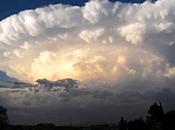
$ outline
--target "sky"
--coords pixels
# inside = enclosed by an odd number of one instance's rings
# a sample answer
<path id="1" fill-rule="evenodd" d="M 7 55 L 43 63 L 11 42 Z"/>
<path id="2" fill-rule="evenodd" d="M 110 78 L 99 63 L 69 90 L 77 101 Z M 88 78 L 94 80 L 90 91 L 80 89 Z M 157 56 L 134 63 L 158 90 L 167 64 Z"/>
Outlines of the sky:
<path id="1" fill-rule="evenodd" d="M 72 1 L 63 3 L 46 1 L 41 1 L 31 4 L 24 3 L 19 0 L 19 4 L 6 1 L 1 5 L 10 5 L 1 9 L 0 14 L 1 19 L 0 24 L 0 70 L 7 73 L 0 74 L 7 79 L 7 75 L 25 83 L 16 86 L 6 82 L 1 82 L 0 93 L 0 103 L 8 108 L 11 123 L 20 124 L 46 122 L 52 122 L 58 124 L 65 124 L 69 122 L 70 116 L 72 116 L 75 124 L 83 124 L 103 122 L 115 122 L 122 116 L 129 118 L 133 118 L 145 114 L 147 107 L 154 102 L 161 101 L 164 106 L 165 110 L 175 109 L 175 91 L 174 87 L 175 81 L 175 57 L 174 53 L 175 47 L 175 0 L 141 1 L 122 1 L 94 0 L 83 3 L 78 1 L 76 3 Z"/>
<path id="2" fill-rule="evenodd" d="M 0 20 L 1 20 L 11 15 L 18 13 L 23 10 L 30 9 L 34 9 L 39 7 L 46 6 L 50 4 L 56 4 L 60 3 L 74 5 L 83 6 L 85 2 L 89 1 L 87 0 L 43 0 L 45 1 L 41 0 L 14 0 L 16 1 L 10 0 L 1 0 L 0 3 Z M 124 2 L 128 2 L 137 3 L 142 2 L 145 0 L 120 0 L 120 1 Z M 114 2 L 117 0 L 110 0 Z"/>

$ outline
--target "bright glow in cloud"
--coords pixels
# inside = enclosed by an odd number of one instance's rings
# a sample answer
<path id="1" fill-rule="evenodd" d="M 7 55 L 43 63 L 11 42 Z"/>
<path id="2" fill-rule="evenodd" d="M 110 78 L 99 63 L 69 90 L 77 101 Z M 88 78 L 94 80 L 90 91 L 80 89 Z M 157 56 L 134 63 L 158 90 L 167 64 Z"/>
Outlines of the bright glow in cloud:
<path id="1" fill-rule="evenodd" d="M 141 4 L 126 4 L 118 2 L 112 3 L 107 0 L 103 0 L 101 1 L 89 1 L 83 7 L 73 6 L 68 6 L 60 4 L 36 9 L 23 11 L 16 15 L 11 16 L 5 19 L 0 22 L 0 44 L 2 64 L 0 66 L 4 70 L 10 73 L 20 79 L 32 81 L 41 78 L 46 78 L 55 80 L 57 79 L 69 77 L 83 79 L 83 77 L 93 77 L 105 75 L 105 73 L 110 73 L 112 68 L 113 73 L 118 72 L 122 70 L 126 70 L 133 74 L 137 74 L 137 68 L 130 70 L 130 60 L 135 59 L 135 64 L 142 59 L 133 54 L 132 49 L 133 47 L 143 59 L 147 62 L 148 59 L 145 59 L 144 48 L 147 48 L 146 51 L 163 58 L 167 62 L 163 65 L 172 64 L 168 62 L 171 51 L 167 54 L 167 52 L 164 48 L 174 41 L 174 35 L 173 33 L 175 29 L 174 24 L 174 0 L 169 1 L 161 0 L 154 3 L 147 1 Z M 116 48 L 127 48 L 127 53 L 120 57 Z M 145 68 L 145 64 L 142 65 L 142 70 L 153 72 L 149 68 Z M 103 48 L 103 53 L 98 54 L 100 48 Z M 118 56 L 118 60 L 113 58 L 112 55 Z M 134 55 L 132 57 L 127 57 L 127 54 Z M 161 67 L 159 71 L 165 71 Z M 153 65 L 149 65 L 149 67 L 155 66 L 153 62 Z M 117 61 L 115 66 L 113 61 Z M 153 53 L 157 51 L 160 53 Z M 166 51 L 166 55 L 163 54 Z M 108 74 L 112 76 L 114 74 Z M 120 51 L 121 54 L 124 52 Z M 161 47 L 161 49 L 156 49 Z"/>

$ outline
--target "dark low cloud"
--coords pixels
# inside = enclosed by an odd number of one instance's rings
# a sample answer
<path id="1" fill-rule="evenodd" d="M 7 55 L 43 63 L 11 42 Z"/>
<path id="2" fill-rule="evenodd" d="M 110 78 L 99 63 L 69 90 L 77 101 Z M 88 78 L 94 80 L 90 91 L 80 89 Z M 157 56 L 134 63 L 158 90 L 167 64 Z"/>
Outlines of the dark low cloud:
<path id="1" fill-rule="evenodd" d="M 168 84 L 167 80 L 159 82 L 155 80 L 149 83 L 145 80 L 140 80 L 139 79 L 137 83 L 136 80 L 133 80 L 128 83 L 120 83 L 120 87 L 116 82 L 110 82 L 110 87 L 103 84 L 99 84 L 99 86 L 93 87 L 87 85 L 93 85 L 86 83 L 86 87 L 73 88 L 68 91 L 49 91 L 45 88 L 41 87 L 37 93 L 30 91 L 24 91 L 12 92 L 7 90 L 1 91 L 0 103 L 7 107 L 11 122 L 19 124 L 47 122 L 52 122 L 58 124 L 64 125 L 70 123 L 70 117 L 74 118 L 73 119 L 73 123 L 77 125 L 81 125 L 106 122 L 117 122 L 122 115 L 129 119 L 136 117 L 139 117 L 146 114 L 148 107 L 154 102 L 161 101 L 166 111 L 175 108 L 174 97 L 175 99 L 175 89 L 173 88 L 174 80 L 173 80 Z"/>
<path id="2" fill-rule="evenodd" d="M 93 94 L 89 92 L 83 96 L 79 95 L 79 97 L 69 95 L 71 99 L 65 99 L 69 97 L 64 97 L 64 103 L 56 103 L 48 106 L 26 107 L 30 104 L 28 104 L 24 107 L 10 107 L 9 112 L 10 118 L 13 123 L 23 124 L 28 123 L 51 122 L 58 124 L 69 124 L 71 115 L 73 119 L 73 123 L 78 125 L 83 124 L 97 123 L 108 122 L 117 122 L 121 116 L 125 116 L 127 118 L 131 119 L 135 117 L 139 117 L 146 114 L 149 105 L 151 105 L 154 101 L 158 101 L 162 102 L 165 109 L 165 111 L 175 108 L 175 105 L 173 101 L 175 92 L 171 90 L 166 91 L 166 93 L 164 89 L 156 92 L 150 92 L 152 91 L 142 93 L 136 92 L 122 92 L 118 94 L 114 94 L 110 93 L 111 96 L 102 97 L 98 96 L 99 92 L 96 95 L 95 91 Z M 93 97 L 93 100 L 89 101 L 91 99 L 88 97 Z M 102 92 L 100 93 L 105 95 L 106 92 Z M 84 100 L 82 102 L 74 100 L 80 100 Z M 86 101 L 85 98 L 89 98 Z M 107 95 L 109 94 L 107 91 Z"/>

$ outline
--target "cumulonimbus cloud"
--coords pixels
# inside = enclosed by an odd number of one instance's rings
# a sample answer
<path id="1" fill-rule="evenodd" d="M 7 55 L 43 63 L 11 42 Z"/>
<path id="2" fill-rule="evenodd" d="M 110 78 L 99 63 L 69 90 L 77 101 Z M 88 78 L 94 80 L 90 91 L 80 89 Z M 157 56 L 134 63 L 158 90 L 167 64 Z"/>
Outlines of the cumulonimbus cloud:
<path id="1" fill-rule="evenodd" d="M 105 44 L 108 46 L 118 45 L 122 44 L 128 46 L 140 46 L 140 48 L 152 48 L 148 51 L 160 51 L 161 55 L 164 56 L 164 46 L 169 46 L 169 43 L 173 42 L 174 38 L 173 32 L 174 32 L 174 0 L 169 1 L 159 0 L 154 3 L 149 1 L 139 4 L 129 4 L 117 2 L 113 3 L 107 0 L 100 1 L 89 1 L 83 7 L 58 4 L 56 5 L 50 5 L 46 7 L 23 11 L 18 14 L 13 15 L 5 19 L 0 22 L 0 32 L 1 56 L 2 61 L 1 68 L 18 77 L 19 78 L 23 77 L 24 74 L 28 80 L 40 78 L 41 77 L 32 77 L 31 75 L 26 76 L 25 73 L 25 72 L 32 73 L 32 65 L 36 63 L 36 59 L 46 52 L 57 53 L 66 48 L 81 48 L 80 46 L 86 46 L 86 48 L 91 48 Z M 25 60 L 25 59 L 28 59 L 27 67 L 20 62 Z M 172 54 L 165 54 L 165 58 L 170 58 L 166 56 Z M 162 48 L 157 50 L 156 47 Z M 18 70 L 13 69 L 18 67 Z M 164 37 L 160 36 L 164 35 Z M 57 48 L 57 50 L 53 48 Z"/>
<path id="2" fill-rule="evenodd" d="M 46 78 L 50 80 L 56 80 L 64 78 L 73 78 L 82 81 L 86 87 L 73 90 L 69 92 L 64 92 L 58 93 L 41 90 L 37 94 L 27 91 L 22 90 L 17 92 L 18 94 L 5 90 L 1 96 L 2 102 L 6 99 L 5 105 L 12 107 L 17 106 L 21 108 L 26 108 L 26 106 L 41 108 L 44 106 L 53 106 L 57 103 L 59 109 L 64 108 L 74 108 L 75 104 L 80 104 L 77 109 L 92 109 L 92 105 L 97 110 L 99 104 L 101 103 L 103 107 L 112 106 L 116 108 L 120 106 L 131 106 L 131 103 L 139 104 L 143 104 L 144 101 L 148 103 L 160 96 L 163 90 L 167 90 L 165 96 L 175 91 L 171 91 L 175 76 L 174 57 L 173 57 L 175 46 L 174 47 L 175 15 L 175 0 L 157 0 L 156 2 L 146 1 L 142 3 L 130 4 L 132 3 L 111 2 L 107 0 L 99 0 L 97 1 L 89 1 L 83 7 L 59 4 L 55 5 L 51 5 L 33 10 L 26 10 L 0 21 L 0 57 L 1 61 L 0 68 L 5 71 L 21 80 L 26 80 L 33 82 L 40 78 Z M 147 93 L 151 93 L 151 98 L 146 96 Z M 128 95 L 133 98 L 126 99 Z M 16 98 L 16 102 L 11 101 Z M 130 90 L 130 94 L 126 93 Z"/>

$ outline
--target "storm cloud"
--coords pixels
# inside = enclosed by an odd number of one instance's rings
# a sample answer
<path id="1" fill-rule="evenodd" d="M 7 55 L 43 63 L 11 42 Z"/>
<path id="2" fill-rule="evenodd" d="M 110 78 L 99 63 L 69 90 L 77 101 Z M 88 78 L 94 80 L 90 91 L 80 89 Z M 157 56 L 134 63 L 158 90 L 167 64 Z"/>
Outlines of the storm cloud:
<path id="1" fill-rule="evenodd" d="M 175 67 L 174 52 L 175 48 L 174 44 L 175 40 L 175 0 L 157 0 L 156 2 L 146 1 L 142 3 L 130 4 L 132 3 L 111 2 L 107 0 L 88 1 L 84 6 L 75 6 L 59 4 L 51 5 L 33 10 L 26 10 L 0 21 L 0 61 L 1 59 L 0 69 L 7 72 L 10 75 L 20 80 L 34 84 L 36 80 L 45 78 L 53 81 L 61 80 L 65 78 L 77 79 L 82 84 L 78 87 L 74 87 L 69 91 L 49 91 L 40 87 L 37 92 L 29 91 L 28 86 L 25 88 L 21 88 L 17 91 L 5 88 L 1 88 L 0 102 L 9 108 L 12 122 L 18 123 L 22 121 L 27 122 L 38 122 L 35 117 L 38 115 L 45 121 L 49 122 L 47 118 L 56 123 L 67 122 L 70 115 L 74 116 L 77 125 L 82 118 L 82 123 L 87 123 L 91 121 L 103 122 L 104 121 L 115 121 L 121 116 L 130 113 L 128 119 L 134 115 L 143 115 L 146 106 L 155 101 L 162 101 L 165 105 L 165 109 L 175 108 L 175 104 L 173 102 L 175 90 L 174 91 Z M 50 117 L 43 117 L 46 111 L 50 113 Z M 128 107 L 135 109 L 136 110 L 127 110 Z M 16 114 L 20 118 L 15 120 Z"/>

